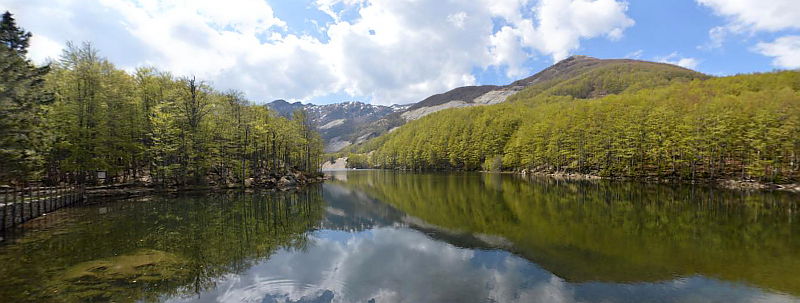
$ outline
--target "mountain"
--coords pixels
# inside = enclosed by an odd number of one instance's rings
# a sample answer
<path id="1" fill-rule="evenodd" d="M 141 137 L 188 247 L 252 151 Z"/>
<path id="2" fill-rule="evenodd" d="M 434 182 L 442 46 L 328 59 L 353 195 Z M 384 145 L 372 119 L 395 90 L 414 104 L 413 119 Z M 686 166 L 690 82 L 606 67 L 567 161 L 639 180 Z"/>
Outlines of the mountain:
<path id="1" fill-rule="evenodd" d="M 552 97 L 564 96 L 582 99 L 588 99 L 635 90 L 666 85 L 672 82 L 709 78 L 708 76 L 688 69 L 668 64 L 626 59 L 601 59 L 585 56 L 572 56 L 553 65 L 531 76 L 503 86 L 491 85 L 459 87 L 449 91 L 431 96 L 419 102 L 406 105 L 383 106 L 354 102 L 324 105 L 303 104 L 299 102 L 291 103 L 279 99 L 268 104 L 270 108 L 287 117 L 294 111 L 300 108 L 307 110 L 318 127 L 326 144 L 325 152 L 337 152 L 350 145 L 357 144 L 393 131 L 406 123 L 445 109 L 489 105 L 520 100 L 541 100 Z"/>
<path id="2" fill-rule="evenodd" d="M 548 68 L 527 78 L 519 80 L 504 86 L 495 86 L 489 85 L 460 87 L 444 93 L 435 95 L 415 104 L 400 115 L 407 121 L 415 120 L 437 111 L 448 108 L 496 104 L 506 101 L 511 96 L 517 98 L 522 91 L 527 98 L 539 94 L 571 96 L 577 98 L 595 98 L 618 93 L 642 83 L 646 80 L 660 79 L 651 85 L 640 85 L 637 89 L 662 85 L 677 79 L 704 79 L 709 77 L 688 69 L 668 64 L 626 59 L 601 59 L 576 55 L 563 60 Z"/>
<path id="3" fill-rule="evenodd" d="M 291 103 L 281 99 L 270 102 L 266 106 L 275 111 L 280 115 L 287 118 L 291 117 L 292 113 L 298 109 L 303 109 L 307 107 L 300 102 Z"/>
<path id="4" fill-rule="evenodd" d="M 445 109 L 489 105 L 520 100 L 540 100 L 549 97 L 567 96 L 582 99 L 596 98 L 619 93 L 666 85 L 676 81 L 687 81 L 695 79 L 709 79 L 707 75 L 681 67 L 668 64 L 628 59 L 602 59 L 576 55 L 561 61 L 531 76 L 503 86 L 488 85 L 459 87 L 444 93 L 431 96 L 402 110 L 396 111 L 356 130 L 360 138 L 373 138 L 397 129 L 406 123 Z"/>
<path id="5" fill-rule="evenodd" d="M 351 167 L 373 167 L 420 170 L 499 170 L 553 174 L 577 174 L 615 178 L 697 180 L 734 184 L 738 181 L 790 184 L 800 181 L 800 135 L 800 71 L 786 71 L 725 77 L 706 77 L 690 78 L 691 74 L 673 74 L 674 69 L 655 65 L 648 70 L 630 74 L 592 69 L 545 87 L 531 85 L 502 104 L 441 111 L 408 123 L 399 129 L 349 150 L 348 163 Z"/>
<path id="6" fill-rule="evenodd" d="M 370 125 L 391 114 L 405 110 L 409 106 L 399 105 L 387 106 L 366 104 L 361 102 L 348 102 L 322 105 L 306 104 L 299 102 L 290 103 L 284 100 L 276 100 L 265 105 L 285 117 L 291 117 L 293 112 L 299 109 L 304 109 L 309 115 L 325 143 L 325 152 L 335 152 L 349 145 L 362 142 L 372 137 L 370 132 L 365 136 L 363 130 L 368 129 Z"/>

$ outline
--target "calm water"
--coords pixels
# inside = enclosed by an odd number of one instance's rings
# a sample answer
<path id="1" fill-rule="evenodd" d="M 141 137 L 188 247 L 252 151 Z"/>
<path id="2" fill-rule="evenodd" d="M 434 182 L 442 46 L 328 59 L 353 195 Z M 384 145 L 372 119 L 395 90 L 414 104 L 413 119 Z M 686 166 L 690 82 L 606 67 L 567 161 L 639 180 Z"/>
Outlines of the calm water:
<path id="1" fill-rule="evenodd" d="M 800 203 L 797 195 L 778 193 L 751 194 L 698 187 L 605 182 L 569 182 L 546 179 L 524 180 L 514 176 L 482 174 L 419 174 L 378 171 L 333 172 L 334 180 L 294 193 L 222 193 L 148 197 L 77 207 L 55 212 L 10 235 L 0 247 L 0 302 L 164 301 L 169 302 L 800 302 Z"/>

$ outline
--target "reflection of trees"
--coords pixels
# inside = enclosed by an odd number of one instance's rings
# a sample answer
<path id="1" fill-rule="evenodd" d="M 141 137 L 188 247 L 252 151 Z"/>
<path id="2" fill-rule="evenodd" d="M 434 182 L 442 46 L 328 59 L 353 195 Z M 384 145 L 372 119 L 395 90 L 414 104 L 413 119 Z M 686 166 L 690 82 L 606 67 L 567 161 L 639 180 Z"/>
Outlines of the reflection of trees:
<path id="1" fill-rule="evenodd" d="M 795 276 L 800 270 L 800 243 L 796 195 L 780 193 L 749 193 L 719 190 L 703 187 L 654 185 L 616 182 L 566 182 L 547 179 L 524 182 L 513 176 L 467 174 L 441 174 L 419 175 L 376 171 L 348 175 L 348 184 L 387 202 L 411 215 L 447 229 L 501 236 L 513 242 L 513 250 L 564 278 L 573 281 L 599 281 L 622 282 L 667 280 L 677 276 L 704 275 L 731 281 L 744 281 L 760 286 L 800 294 L 800 280 Z"/>
<path id="2" fill-rule="evenodd" d="M 368 196 L 360 191 L 355 191 L 348 189 L 345 185 L 328 183 L 323 185 L 323 196 L 330 213 L 326 217 L 324 224 L 324 228 L 330 229 L 345 230 L 353 232 L 357 232 L 393 224 L 402 218 L 403 213 L 386 204 L 381 201 Z"/>
<path id="3" fill-rule="evenodd" d="M 47 290 L 38 290 L 41 284 L 31 282 L 60 278 L 62 270 L 83 262 L 100 259 L 108 260 L 114 256 L 135 254 L 143 248 L 165 252 L 177 256 L 180 270 L 162 274 L 166 279 L 152 283 L 141 282 L 120 284 L 115 281 L 99 281 L 108 285 L 111 296 L 102 300 L 131 301 L 142 299 L 154 301 L 163 296 L 193 294 L 214 286 L 215 280 L 225 274 L 242 272 L 280 248 L 302 249 L 307 243 L 306 233 L 317 226 L 324 214 L 321 187 L 317 186 L 297 193 L 245 194 L 238 192 L 168 198 L 148 198 L 133 202 L 127 201 L 102 206 L 107 215 L 97 216 L 98 207 L 77 211 L 76 222 L 59 229 L 32 233 L 25 236 L 26 241 L 0 249 L 0 263 L 5 265 L 0 270 L 0 275 L 16 277 L 16 281 L 0 283 L 0 297 L 29 300 L 42 297 L 52 300 L 73 301 L 82 297 L 70 297 L 69 290 L 75 288 L 66 281 L 57 281 Z M 22 260 L 16 264 L 11 261 L 22 256 Z"/>

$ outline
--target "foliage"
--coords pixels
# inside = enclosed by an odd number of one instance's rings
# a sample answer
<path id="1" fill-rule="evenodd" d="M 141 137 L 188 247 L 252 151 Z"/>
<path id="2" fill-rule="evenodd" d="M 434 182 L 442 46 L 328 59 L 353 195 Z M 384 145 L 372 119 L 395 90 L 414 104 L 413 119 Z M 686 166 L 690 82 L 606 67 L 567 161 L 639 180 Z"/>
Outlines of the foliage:
<path id="1" fill-rule="evenodd" d="M 557 70 L 563 69 L 564 72 L 548 77 L 544 80 L 530 85 L 520 92 L 509 98 L 509 102 L 522 101 L 530 102 L 534 98 L 544 98 L 536 101 L 546 100 L 548 96 L 568 96 L 581 99 L 595 98 L 613 94 L 629 92 L 699 79 L 708 79 L 709 77 L 700 73 L 676 66 L 667 64 L 632 60 L 592 60 L 568 59 L 552 67 Z M 571 66 L 561 68 L 562 64 Z"/>
<path id="2" fill-rule="evenodd" d="M 650 177 L 687 179 L 720 178 L 753 179 L 774 182 L 795 182 L 800 180 L 800 107 L 800 71 L 779 72 L 677 82 L 667 86 L 629 91 L 596 99 L 578 99 L 568 96 L 523 98 L 517 96 L 516 101 L 490 106 L 445 110 L 412 122 L 398 130 L 369 143 L 377 146 L 369 161 L 372 166 L 388 168 L 415 169 L 475 170 L 497 155 L 502 155 L 502 167 L 507 170 L 582 173 L 618 177 Z"/>
<path id="3" fill-rule="evenodd" d="M 60 58 L 49 66 L 37 67 L 25 59 L 30 33 L 17 28 L 11 14 L 6 11 L 0 23 L 0 85 L 0 144 L 0 183 L 25 181 L 44 177 L 51 183 L 66 181 L 88 183 L 100 182 L 96 171 L 108 172 L 105 183 L 147 181 L 168 185 L 216 183 L 241 183 L 250 178 L 264 178 L 268 175 L 294 169 L 312 173 L 318 169 L 322 151 L 322 143 L 304 112 L 296 112 L 293 119 L 283 118 L 262 106 L 256 106 L 245 100 L 239 92 L 219 92 L 209 85 L 192 77 L 176 77 L 149 67 L 139 68 L 132 74 L 117 68 L 107 60 L 89 43 L 79 45 L 68 43 Z"/>
<path id="4" fill-rule="evenodd" d="M 46 174 L 49 181 L 99 182 L 94 171 L 107 171 L 110 177 L 105 182 L 126 182 L 134 180 L 150 180 L 163 185 L 198 184 L 209 182 L 237 183 L 249 178 L 262 177 L 270 173 L 296 168 L 308 172 L 317 171 L 323 143 L 311 128 L 304 113 L 296 113 L 294 120 L 280 117 L 263 106 L 252 105 L 237 92 L 220 93 L 205 83 L 194 78 L 177 78 L 153 68 L 140 68 L 132 75 L 118 69 L 104 58 L 88 43 L 77 46 L 70 42 L 46 79 L 49 90 L 55 92 L 55 102 L 47 107 L 47 129 L 53 140 L 52 148 L 46 149 Z M 3 123 L 12 123 L 29 132 L 39 130 L 31 119 L 39 117 L 28 112 L 18 114 L 28 120 L 2 119 Z M 21 102 L 33 103 L 23 98 L 12 98 Z M 26 171 L 37 171 L 37 167 L 29 166 Z M 17 145 L 33 145 L 26 141 Z"/>
<path id="5" fill-rule="evenodd" d="M 6 11 L 0 21 L 0 80 L 0 134 L 0 182 L 17 181 L 36 176 L 36 168 L 42 164 L 42 153 L 46 148 L 47 135 L 42 127 L 44 111 L 44 106 L 52 102 L 54 96 L 45 89 L 44 77 L 49 71 L 49 66 L 37 67 L 25 58 L 31 34 L 17 27 L 13 15 Z"/>

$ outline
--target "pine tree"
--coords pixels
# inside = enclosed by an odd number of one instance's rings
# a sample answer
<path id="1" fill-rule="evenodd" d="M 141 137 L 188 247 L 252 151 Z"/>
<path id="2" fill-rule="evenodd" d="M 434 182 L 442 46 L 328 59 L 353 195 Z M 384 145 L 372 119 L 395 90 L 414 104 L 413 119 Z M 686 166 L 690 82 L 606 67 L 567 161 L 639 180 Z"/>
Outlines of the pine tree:
<path id="1" fill-rule="evenodd" d="M 49 66 L 37 67 L 26 58 L 27 50 L 31 33 L 25 31 L 17 26 L 11 13 L 7 11 L 3 14 L 0 23 L 0 118 L 0 176 L 0 181 L 18 181 L 27 178 L 40 172 L 47 135 L 44 128 L 42 128 L 44 111 L 42 106 L 51 103 L 54 96 L 45 89 L 44 77 L 49 71 Z"/>

